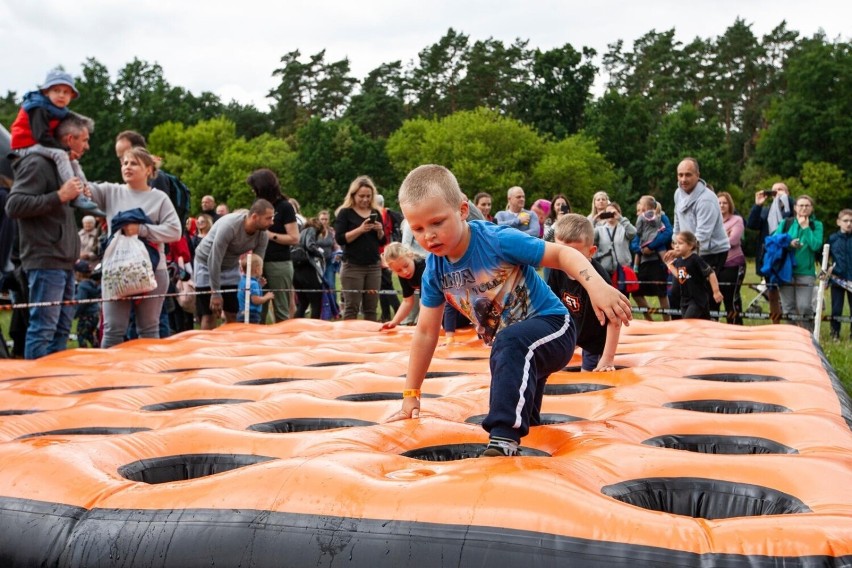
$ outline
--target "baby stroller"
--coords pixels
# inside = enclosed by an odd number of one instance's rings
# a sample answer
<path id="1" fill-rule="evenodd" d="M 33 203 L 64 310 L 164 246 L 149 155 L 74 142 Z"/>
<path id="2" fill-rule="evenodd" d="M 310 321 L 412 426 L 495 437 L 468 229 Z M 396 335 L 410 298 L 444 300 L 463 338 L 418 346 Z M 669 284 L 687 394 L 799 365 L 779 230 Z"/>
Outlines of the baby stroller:
<path id="1" fill-rule="evenodd" d="M 753 313 L 760 314 L 769 312 L 769 307 L 770 307 L 768 295 L 767 295 L 769 288 L 764 278 L 759 284 L 750 284 L 747 286 L 759 293 L 751 300 L 744 310 L 745 314 Z"/>

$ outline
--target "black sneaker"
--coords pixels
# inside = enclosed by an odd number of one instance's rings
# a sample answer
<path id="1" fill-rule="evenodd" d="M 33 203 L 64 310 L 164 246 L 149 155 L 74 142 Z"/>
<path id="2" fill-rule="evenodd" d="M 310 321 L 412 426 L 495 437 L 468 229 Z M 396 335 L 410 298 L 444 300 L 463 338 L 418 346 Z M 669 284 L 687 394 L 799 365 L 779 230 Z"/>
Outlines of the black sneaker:
<path id="1" fill-rule="evenodd" d="M 489 443 L 483 452 L 480 457 L 506 457 L 519 456 L 520 454 L 518 447 L 518 443 L 513 440 L 504 438 L 495 437 L 490 439 Z"/>

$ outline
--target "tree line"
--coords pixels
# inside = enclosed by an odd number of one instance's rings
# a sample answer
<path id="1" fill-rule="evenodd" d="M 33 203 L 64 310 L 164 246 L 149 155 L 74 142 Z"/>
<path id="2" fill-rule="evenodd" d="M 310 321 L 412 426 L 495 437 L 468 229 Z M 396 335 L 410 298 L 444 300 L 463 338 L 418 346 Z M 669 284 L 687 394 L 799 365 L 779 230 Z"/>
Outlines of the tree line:
<path id="1" fill-rule="evenodd" d="M 492 38 L 475 41 L 451 28 L 438 42 L 419 51 L 416 61 L 384 63 L 360 80 L 352 76 L 348 59 L 328 62 L 324 51 L 304 57 L 298 49 L 284 55 L 272 75 L 279 83 L 268 95 L 272 103 L 268 112 L 205 92 L 198 95 L 168 83 L 159 64 L 133 59 L 112 80 L 108 69 L 94 58 L 86 59 L 76 83 L 81 95 L 71 108 L 95 119 L 97 125 L 84 166 L 90 179 L 117 180 L 120 174 L 113 148 L 114 134 L 129 128 L 147 134 L 152 150 L 193 189 L 193 208 L 197 212 L 201 195 L 210 193 L 233 208 L 244 206 L 252 199 L 244 179 L 256 167 L 270 167 L 280 175 L 285 192 L 299 200 L 308 214 L 339 205 L 352 178 L 365 173 L 373 177 L 391 205 L 395 204 L 396 189 L 409 168 L 428 161 L 450 166 L 469 195 L 489 190 L 499 208 L 509 185 L 522 185 L 530 200 L 564 192 L 578 211 L 588 210 L 593 192 L 604 189 L 629 212 L 640 195 L 651 194 L 670 207 L 677 162 L 687 154 L 699 159 L 702 176 L 718 190 L 730 190 L 741 210 L 750 207 L 753 192 L 783 179 L 795 194 L 807 192 L 817 199 L 817 217 L 829 222 L 848 201 L 852 155 L 852 60 L 849 42 L 819 33 L 805 38 L 782 22 L 765 36 L 757 37 L 747 23 L 738 17 L 722 36 L 681 43 L 673 30 L 648 32 L 627 46 L 621 39 L 609 45 L 598 66 L 594 49 L 565 46 L 543 51 L 518 38 L 510 45 Z M 0 122 L 8 126 L 17 112 L 20 96 L 11 90 L 0 101 Z M 591 90 L 597 77 L 603 78 L 604 93 L 594 98 Z"/>

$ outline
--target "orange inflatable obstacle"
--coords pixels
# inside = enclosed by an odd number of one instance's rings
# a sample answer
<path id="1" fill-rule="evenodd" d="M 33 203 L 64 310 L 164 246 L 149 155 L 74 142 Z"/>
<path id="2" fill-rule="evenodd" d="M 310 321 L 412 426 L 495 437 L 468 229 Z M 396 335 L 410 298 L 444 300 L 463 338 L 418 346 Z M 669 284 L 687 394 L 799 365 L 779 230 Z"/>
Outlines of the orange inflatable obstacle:
<path id="1" fill-rule="evenodd" d="M 137 340 L 109 350 L 72 350 L 35 361 L 0 361 L 0 566 L 136 567 L 425 566 L 575 567 L 668 566 L 687 567 L 852 566 L 852 406 L 839 381 L 805 331 L 791 326 L 738 327 L 706 322 L 635 322 L 622 332 L 614 373 L 579 373 L 579 354 L 547 383 L 542 411 L 544 423 L 522 440 L 522 457 L 478 459 L 488 438 L 479 425 L 487 411 L 489 392 L 488 350 L 473 336 L 460 332 L 455 343 L 439 346 L 424 384 L 421 419 L 384 423 L 399 407 L 412 331 L 404 328 L 381 334 L 376 323 L 297 320 L 273 326 L 228 325 L 210 332 L 189 332 L 164 340 Z"/>

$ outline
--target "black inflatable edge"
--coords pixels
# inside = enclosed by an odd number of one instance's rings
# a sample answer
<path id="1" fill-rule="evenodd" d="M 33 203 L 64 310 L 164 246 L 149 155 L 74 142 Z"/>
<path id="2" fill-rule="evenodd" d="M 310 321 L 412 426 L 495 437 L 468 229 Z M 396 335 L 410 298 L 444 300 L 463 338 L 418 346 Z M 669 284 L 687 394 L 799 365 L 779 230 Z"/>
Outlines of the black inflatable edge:
<path id="1" fill-rule="evenodd" d="M 207 568 L 211 566 L 252 566 L 256 568 L 287 566 L 370 568 L 378 566 L 482 566 L 556 568 L 714 567 L 725 568 L 836 568 L 852 566 L 852 556 L 837 557 L 825 556 L 782 557 L 724 554 L 698 554 L 656 547 L 599 541 L 504 528 L 311 515 L 240 509 L 182 509 L 162 510 L 90 509 L 39 501 L 0 497 L 0 564 L 6 568 L 41 566 L 62 567 L 124 567 Z"/>
<path id="2" fill-rule="evenodd" d="M 848 427 L 852 430 L 852 401 L 843 384 L 833 367 L 832 367 L 819 343 L 812 337 L 812 342 L 821 360 L 824 369 L 828 375 L 833 389 L 838 399 L 838 402 L 841 409 L 841 415 Z"/>

